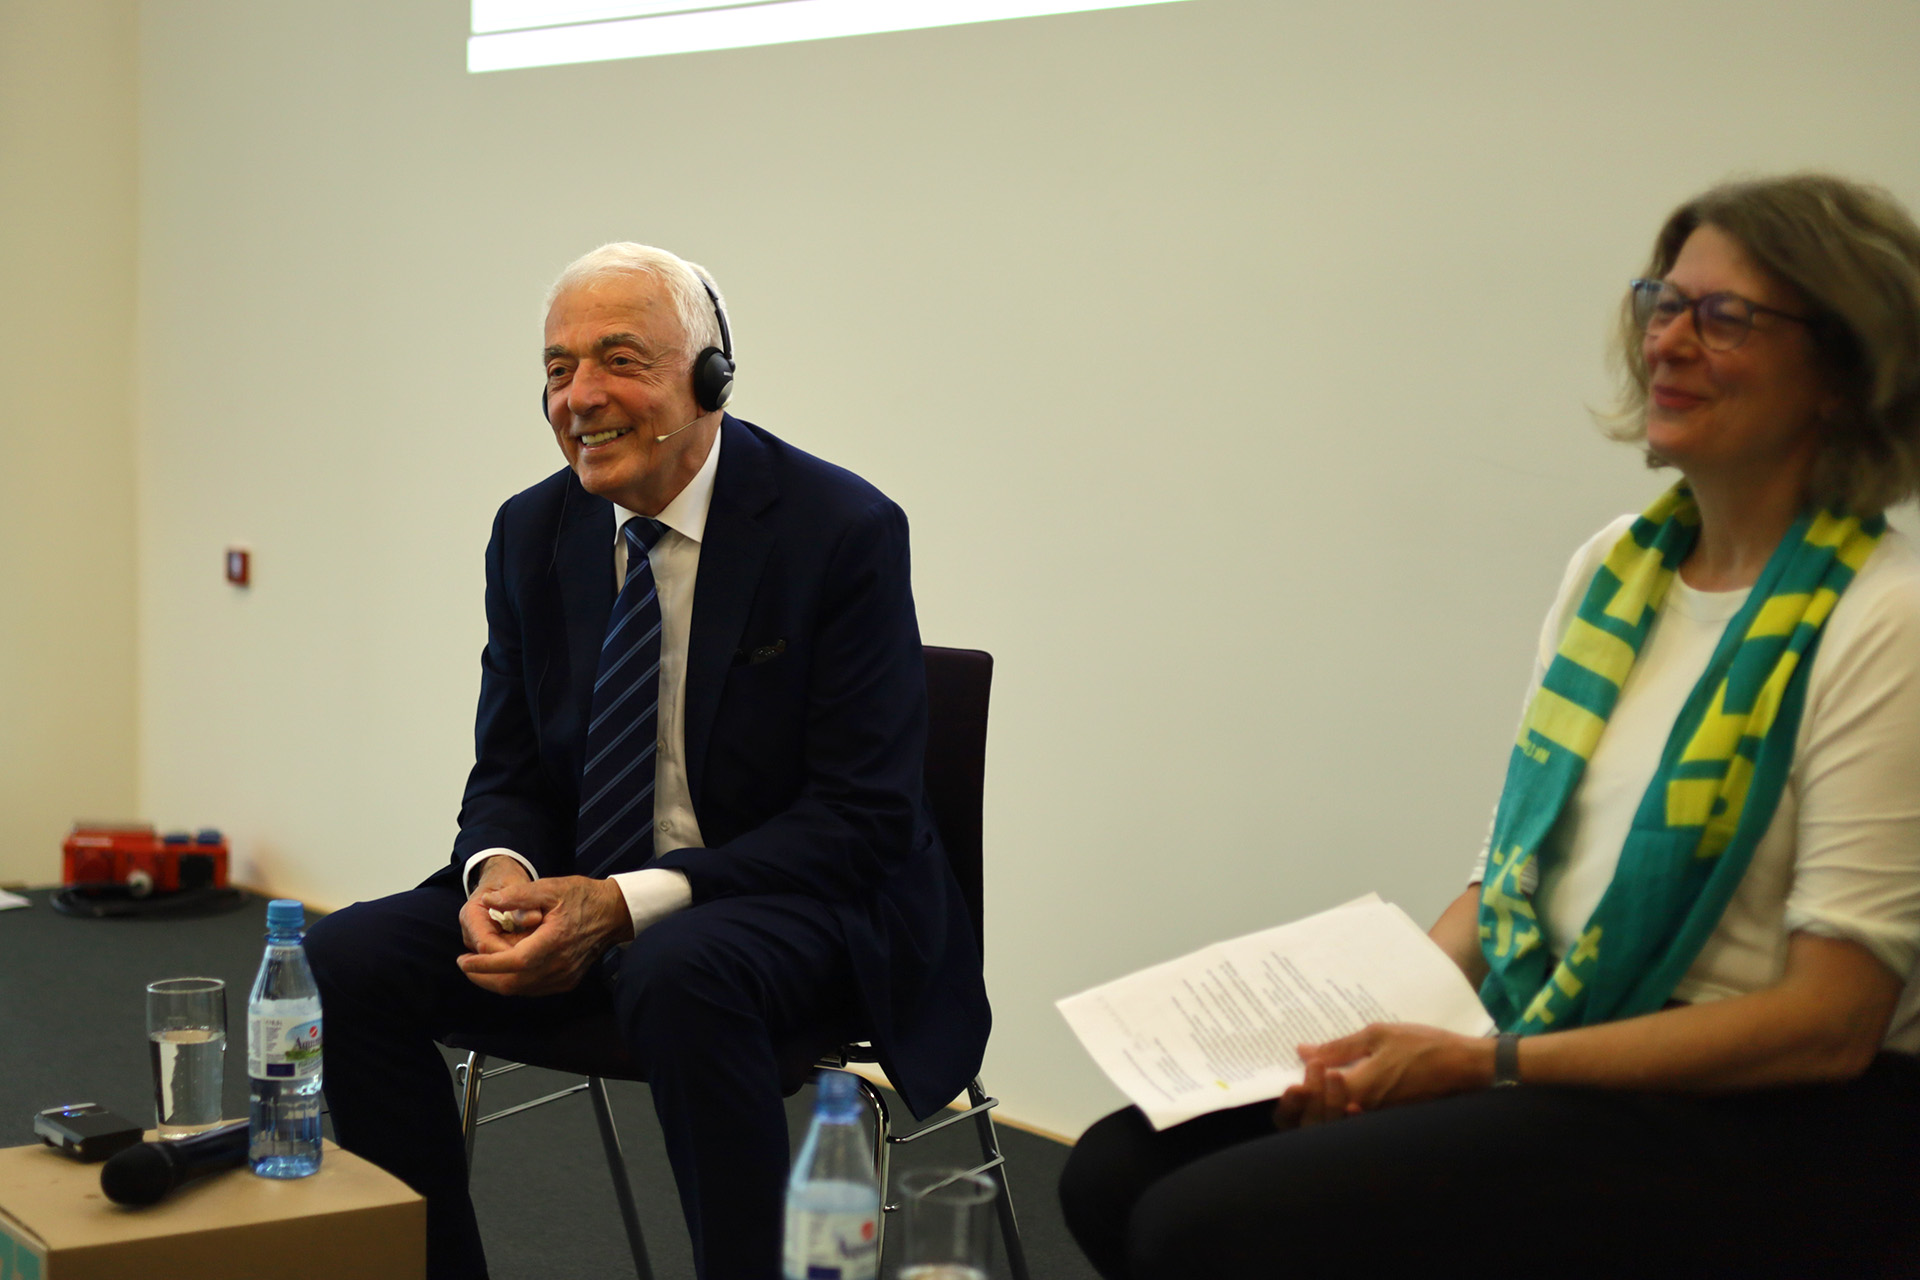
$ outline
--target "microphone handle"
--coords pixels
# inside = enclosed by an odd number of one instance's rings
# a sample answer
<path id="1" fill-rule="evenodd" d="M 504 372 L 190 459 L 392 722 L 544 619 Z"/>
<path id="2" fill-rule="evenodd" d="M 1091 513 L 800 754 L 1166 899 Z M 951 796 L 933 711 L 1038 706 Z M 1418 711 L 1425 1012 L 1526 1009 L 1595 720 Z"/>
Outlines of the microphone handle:
<path id="1" fill-rule="evenodd" d="M 205 1173 L 236 1166 L 245 1162 L 250 1143 L 250 1121 L 235 1120 L 187 1138 L 168 1140 L 166 1146 L 171 1149 L 172 1161 L 179 1174 L 176 1184 Z"/>

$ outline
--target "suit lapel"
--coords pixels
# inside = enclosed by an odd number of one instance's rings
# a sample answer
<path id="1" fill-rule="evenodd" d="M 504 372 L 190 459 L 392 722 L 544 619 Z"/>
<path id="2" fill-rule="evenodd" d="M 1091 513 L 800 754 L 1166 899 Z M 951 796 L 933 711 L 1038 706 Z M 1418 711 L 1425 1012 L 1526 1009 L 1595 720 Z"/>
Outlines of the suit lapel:
<path id="1" fill-rule="evenodd" d="M 723 443 L 700 554 L 689 643 L 685 704 L 685 742 L 690 795 L 698 807 L 706 754 L 723 687 L 743 632 L 773 538 L 756 517 L 778 496 L 767 448 L 739 421 L 727 415 L 723 420 Z"/>
<path id="2" fill-rule="evenodd" d="M 559 636 L 538 698 L 544 724 L 579 719 L 578 735 L 563 730 L 559 740 L 584 742 L 584 729 L 603 640 L 614 598 L 612 503 L 580 489 L 577 478 L 569 475 L 567 501 L 560 519 L 552 576 L 560 605 L 551 616 L 561 619 L 564 634 Z"/>

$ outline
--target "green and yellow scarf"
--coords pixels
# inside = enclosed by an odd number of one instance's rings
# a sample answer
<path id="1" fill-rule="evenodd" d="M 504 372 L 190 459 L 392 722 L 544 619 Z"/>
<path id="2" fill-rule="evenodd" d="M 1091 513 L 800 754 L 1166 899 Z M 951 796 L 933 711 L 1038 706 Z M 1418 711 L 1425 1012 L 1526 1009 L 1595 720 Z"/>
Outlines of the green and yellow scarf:
<path id="1" fill-rule="evenodd" d="M 1633 523 L 1596 572 L 1526 713 L 1496 813 L 1478 911 L 1481 946 L 1491 966 L 1480 997 L 1501 1029 L 1525 1034 L 1610 1021 L 1656 1010 L 1664 1004 L 1716 926 L 1773 815 L 1791 764 L 1812 659 L 1831 609 L 1879 541 L 1886 521 L 1809 511 L 1787 531 L 1683 706 L 1624 843 L 1614 877 L 1572 948 L 1555 963 L 1544 944 L 1532 897 L 1544 841 L 1576 787 L 1675 574 L 1697 537 L 1700 514 L 1684 482 L 1666 493 Z"/>

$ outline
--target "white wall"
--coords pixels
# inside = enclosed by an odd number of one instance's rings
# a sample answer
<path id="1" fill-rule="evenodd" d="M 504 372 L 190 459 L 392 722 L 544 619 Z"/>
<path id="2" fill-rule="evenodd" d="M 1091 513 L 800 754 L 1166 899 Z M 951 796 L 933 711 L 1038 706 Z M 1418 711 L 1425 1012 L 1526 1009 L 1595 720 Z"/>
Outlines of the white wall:
<path id="1" fill-rule="evenodd" d="M 707 263 L 730 292 L 742 358 L 740 413 L 880 483 L 914 518 L 922 630 L 932 642 L 987 647 L 999 660 L 989 774 L 989 980 L 998 1019 L 986 1075 L 1015 1117 L 1072 1132 L 1118 1099 L 1074 1047 L 1050 1002 L 1129 968 L 1376 889 L 1426 917 L 1460 888 L 1501 774 L 1536 624 L 1572 546 L 1661 483 L 1591 429 L 1585 407 L 1605 396 L 1601 335 L 1659 220 L 1676 201 L 1726 173 L 1817 165 L 1870 177 L 1920 201 L 1920 90 L 1910 72 L 1920 13 L 1911 3 L 1509 3 L 1321 5 L 1225 0 L 757 50 L 469 77 L 462 69 L 463 0 L 311 6 L 176 0 L 142 10 L 140 287 L 142 800 L 161 821 L 223 823 L 237 835 L 243 875 L 330 904 L 406 887 L 445 857 L 470 747 L 486 522 L 498 502 L 559 464 L 534 402 L 541 288 L 572 255 L 611 237 L 652 240 Z M 221 547 L 251 543 L 258 585 L 243 596 L 220 582 Z"/>
<path id="2" fill-rule="evenodd" d="M 75 818 L 127 818 L 135 815 L 135 478 L 132 397 L 135 368 L 134 255 L 136 107 L 136 22 L 134 0 L 0 0 L 0 407 L 0 881 L 56 882 L 60 872 L 59 844 Z"/>

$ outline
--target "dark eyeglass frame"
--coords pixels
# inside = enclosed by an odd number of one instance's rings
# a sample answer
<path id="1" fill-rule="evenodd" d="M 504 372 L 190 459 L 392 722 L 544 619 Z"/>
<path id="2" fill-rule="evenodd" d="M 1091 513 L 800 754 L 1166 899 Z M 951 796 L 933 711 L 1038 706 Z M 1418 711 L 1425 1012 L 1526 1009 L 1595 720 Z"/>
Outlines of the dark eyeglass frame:
<path id="1" fill-rule="evenodd" d="M 1684 313 L 1690 313 L 1695 334 L 1705 349 L 1716 351 L 1730 351 L 1739 347 L 1752 330 L 1754 314 L 1767 314 L 1805 325 L 1813 325 L 1814 319 L 1756 303 L 1738 294 L 1726 291 L 1715 291 L 1691 299 L 1679 288 L 1664 280 L 1636 278 L 1629 281 L 1632 312 L 1636 325 L 1650 337 L 1663 332 Z M 1662 298 L 1669 292 L 1683 304 L 1680 309 L 1662 319 L 1659 307 Z M 1728 329 L 1735 330 L 1730 340 L 1725 336 Z"/>

